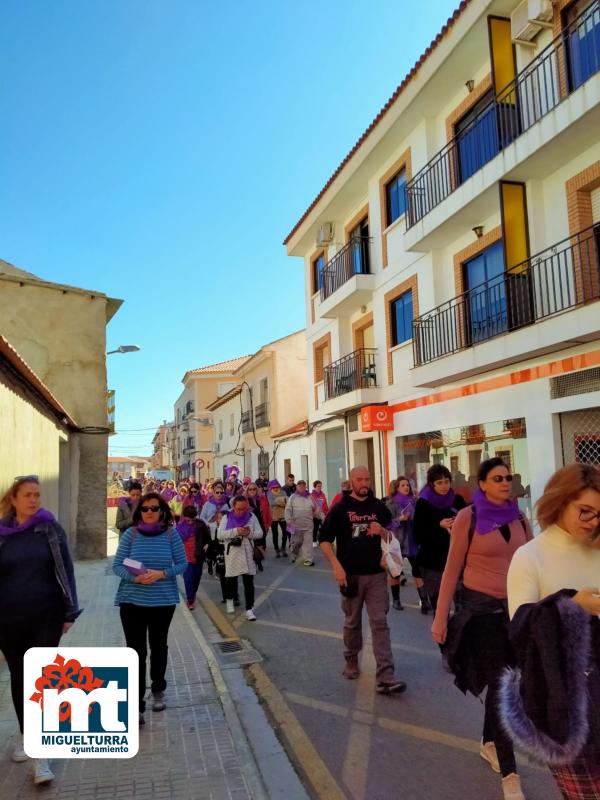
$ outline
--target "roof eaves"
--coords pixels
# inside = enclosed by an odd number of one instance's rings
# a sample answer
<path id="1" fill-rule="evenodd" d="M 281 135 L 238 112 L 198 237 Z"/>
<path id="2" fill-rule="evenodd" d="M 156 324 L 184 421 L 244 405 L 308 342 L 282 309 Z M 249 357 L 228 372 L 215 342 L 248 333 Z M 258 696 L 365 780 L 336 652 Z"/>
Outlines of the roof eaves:
<path id="1" fill-rule="evenodd" d="M 225 394 L 219 397 L 214 401 L 206 406 L 206 410 L 213 411 L 217 409 L 233 398 L 240 394 L 242 390 L 242 386 L 236 386 Z"/>
<path id="2" fill-rule="evenodd" d="M 71 416 L 43 382 L 18 353 L 12 345 L 0 334 L 0 353 L 21 376 L 53 409 L 69 427 L 77 429 L 78 425 Z"/>
<path id="3" fill-rule="evenodd" d="M 429 57 L 445 37 L 456 22 L 473 0 L 461 0 L 460 4 L 438 34 L 417 61 L 371 123 L 333 173 L 315 198 L 302 215 L 283 241 L 284 246 L 288 243 L 345 167 L 379 124 L 409 84 L 416 76 L 419 71 Z"/>

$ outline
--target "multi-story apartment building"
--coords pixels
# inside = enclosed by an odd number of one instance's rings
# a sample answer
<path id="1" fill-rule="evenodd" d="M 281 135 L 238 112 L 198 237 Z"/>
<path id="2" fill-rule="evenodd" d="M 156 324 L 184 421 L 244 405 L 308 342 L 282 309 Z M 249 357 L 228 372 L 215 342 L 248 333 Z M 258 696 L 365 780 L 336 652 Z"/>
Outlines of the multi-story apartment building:
<path id="1" fill-rule="evenodd" d="M 239 379 L 235 377 L 236 370 L 248 360 L 249 355 L 195 369 L 186 372 L 182 380 L 185 388 L 174 405 L 174 423 L 175 427 L 174 448 L 174 459 L 176 478 L 192 477 L 196 480 L 202 480 L 213 476 L 214 469 L 213 458 L 213 428 L 212 413 L 208 408 L 217 398 L 223 396 L 239 383 Z"/>
<path id="2" fill-rule="evenodd" d="M 284 240 L 290 255 L 304 258 L 309 378 L 309 421 L 314 428 L 313 457 L 330 493 L 353 463 L 370 463 L 379 492 L 393 475 L 407 474 L 421 486 L 429 464 L 445 462 L 466 494 L 471 490 L 480 460 L 498 453 L 520 477 L 515 486 L 525 508 L 557 466 L 576 459 L 600 462 L 600 4 L 599 0 L 464 0 Z M 380 404 L 384 433 L 362 428 L 360 408 Z"/>
<path id="3" fill-rule="evenodd" d="M 237 384 L 227 393 L 208 406 L 208 410 L 213 413 L 215 475 L 221 475 L 224 467 L 235 463 L 243 474 L 256 478 L 260 470 L 265 470 L 269 476 L 282 479 L 285 468 L 308 477 L 308 454 L 300 435 L 293 438 L 293 445 L 290 431 L 306 430 L 307 409 L 306 348 L 306 331 L 302 330 L 266 344 L 239 366 L 235 373 Z"/>
<path id="4" fill-rule="evenodd" d="M 174 437 L 174 423 L 165 420 L 158 427 L 152 441 L 153 453 L 150 460 L 150 465 L 151 469 L 163 469 L 172 470 L 174 465 L 172 458 L 172 440 Z"/>

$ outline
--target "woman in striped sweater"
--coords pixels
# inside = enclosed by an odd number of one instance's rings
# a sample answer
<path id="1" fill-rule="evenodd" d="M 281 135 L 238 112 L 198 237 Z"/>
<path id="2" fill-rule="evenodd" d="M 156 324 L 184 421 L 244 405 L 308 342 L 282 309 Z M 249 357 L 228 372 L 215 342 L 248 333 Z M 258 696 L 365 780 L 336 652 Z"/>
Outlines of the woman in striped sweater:
<path id="1" fill-rule="evenodd" d="M 180 537 L 172 528 L 172 515 L 168 503 L 155 491 L 142 498 L 133 515 L 133 526 L 122 535 L 113 563 L 113 571 L 121 579 L 114 603 L 120 607 L 120 615 L 127 645 L 135 650 L 139 657 L 139 700 L 140 724 L 144 723 L 143 713 L 145 709 L 147 640 L 150 646 L 150 672 L 153 700 L 152 711 L 163 711 L 166 706 L 164 695 L 167 684 L 165 678 L 168 651 L 167 640 L 169 627 L 179 598 L 176 576 L 183 573 L 187 566 L 185 550 Z M 142 562 L 146 570 L 143 574 L 133 574 L 123 563 L 127 558 Z"/>

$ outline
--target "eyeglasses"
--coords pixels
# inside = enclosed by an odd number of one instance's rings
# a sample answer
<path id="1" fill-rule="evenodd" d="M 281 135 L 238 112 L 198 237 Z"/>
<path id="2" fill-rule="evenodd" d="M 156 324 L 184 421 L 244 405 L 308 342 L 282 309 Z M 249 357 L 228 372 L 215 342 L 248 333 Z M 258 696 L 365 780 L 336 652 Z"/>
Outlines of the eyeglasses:
<path id="1" fill-rule="evenodd" d="M 579 520 L 583 522 L 590 522 L 596 519 L 600 524 L 600 512 L 593 511 L 592 509 L 586 509 L 579 507 L 577 507 L 579 511 Z"/>
<path id="2" fill-rule="evenodd" d="M 215 496 L 220 495 L 224 494 L 223 493 L 223 491 L 218 490 L 214 492 L 214 494 Z"/>
<path id="3" fill-rule="evenodd" d="M 160 506 L 156 505 L 158 506 L 141 506 L 140 510 L 141 510 L 142 513 L 156 513 L 160 511 Z"/>
<path id="4" fill-rule="evenodd" d="M 513 477 L 512 473 L 507 475 L 496 475 L 491 477 L 491 480 L 496 483 L 500 483 L 505 482 L 510 483 L 513 481 Z"/>

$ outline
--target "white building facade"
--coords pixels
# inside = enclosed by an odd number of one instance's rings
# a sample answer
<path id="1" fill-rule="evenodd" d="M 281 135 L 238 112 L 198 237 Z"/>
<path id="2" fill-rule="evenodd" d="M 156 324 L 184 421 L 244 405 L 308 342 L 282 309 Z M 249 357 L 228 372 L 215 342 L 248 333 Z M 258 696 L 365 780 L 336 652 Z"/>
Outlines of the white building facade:
<path id="1" fill-rule="evenodd" d="M 480 460 L 500 454 L 518 477 L 515 491 L 527 513 L 554 468 L 578 459 L 600 463 L 600 71 L 600 2 L 517 2 L 513 0 L 464 1 L 286 238 L 287 253 L 304 259 L 311 472 L 320 474 L 330 496 L 353 465 L 366 462 L 374 475 L 376 491 L 383 492 L 389 479 L 405 473 L 422 486 L 427 466 L 440 461 L 452 471 L 457 488 L 469 497 Z M 363 431 L 360 408 L 382 404 L 392 411 L 393 431 Z"/>

